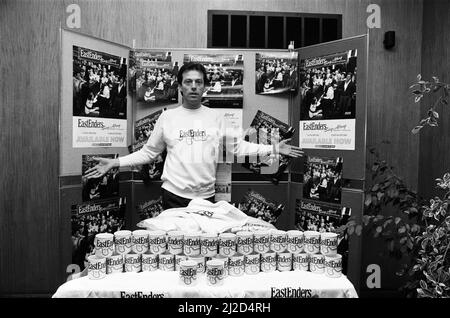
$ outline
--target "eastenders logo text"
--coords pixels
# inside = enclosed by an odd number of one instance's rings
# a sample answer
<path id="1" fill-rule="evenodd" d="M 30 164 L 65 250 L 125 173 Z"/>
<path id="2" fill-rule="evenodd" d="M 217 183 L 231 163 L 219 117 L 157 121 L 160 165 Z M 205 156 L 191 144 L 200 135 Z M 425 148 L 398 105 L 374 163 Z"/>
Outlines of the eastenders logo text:
<path id="1" fill-rule="evenodd" d="M 139 292 L 129 293 L 122 291 L 120 293 L 120 297 L 123 298 L 164 298 L 164 293 L 159 294 L 155 293 L 152 292 L 148 293 Z"/>
<path id="2" fill-rule="evenodd" d="M 93 128 L 105 128 L 104 122 L 95 120 L 87 119 L 89 120 L 78 119 L 78 127 Z"/>
<path id="3" fill-rule="evenodd" d="M 312 298 L 312 290 L 310 289 L 303 289 L 299 287 L 299 288 L 295 289 L 290 287 L 282 288 L 281 289 L 272 287 L 271 290 L 271 298 Z"/>
<path id="4" fill-rule="evenodd" d="M 303 130 L 326 130 L 328 129 L 326 124 L 320 123 L 310 122 L 312 123 L 303 123 Z"/>

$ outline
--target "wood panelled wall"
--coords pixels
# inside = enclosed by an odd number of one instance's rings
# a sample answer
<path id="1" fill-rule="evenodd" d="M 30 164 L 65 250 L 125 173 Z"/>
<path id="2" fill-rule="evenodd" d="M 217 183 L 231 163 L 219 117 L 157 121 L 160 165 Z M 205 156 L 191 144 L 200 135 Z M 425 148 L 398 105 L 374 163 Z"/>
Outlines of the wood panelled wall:
<path id="1" fill-rule="evenodd" d="M 60 267 L 60 250 L 70 248 L 57 240 L 61 222 L 58 207 L 58 181 L 59 59 L 59 26 L 66 26 L 66 7 L 73 2 L 81 7 L 81 32 L 128 46 L 145 47 L 166 47 L 205 48 L 207 44 L 207 10 L 244 10 L 343 14 L 343 38 L 366 33 L 367 6 L 372 2 L 381 5 L 382 28 L 370 31 L 370 55 L 369 72 L 367 144 L 375 144 L 385 139 L 392 141 L 391 147 L 384 154 L 414 188 L 418 184 L 418 138 L 409 134 L 410 126 L 419 119 L 419 110 L 407 96 L 407 86 L 419 72 L 421 63 L 422 0 L 302 0 L 246 0 L 209 1 L 205 0 L 153 0 L 145 1 L 127 0 L 89 1 L 69 0 L 23 1 L 1 0 L 0 5 L 0 32 L 1 48 L 0 69 L 2 76 L 1 86 L 0 135 L 1 144 L 0 161 L 2 168 L 0 172 L 0 294 L 52 294 L 65 279 L 65 269 Z M 383 50 L 383 33 L 388 30 L 396 30 L 397 44 L 393 51 Z"/>
<path id="2" fill-rule="evenodd" d="M 431 80 L 431 76 L 436 76 L 443 82 L 450 83 L 450 22 L 449 18 L 450 8 L 450 2 L 446 0 L 439 0 L 437 1 L 426 1 L 424 4 L 423 27 L 422 66 L 422 75 L 424 79 Z M 450 172 L 450 106 L 439 105 L 436 110 L 440 113 L 439 127 L 432 128 L 427 127 L 421 131 L 420 138 L 419 185 L 419 192 L 426 198 L 431 198 L 439 194 L 436 190 L 436 184 L 435 179 L 442 177 L 444 173 Z M 429 108 L 436 100 L 438 95 L 426 97 L 422 102 L 421 113 L 424 118 Z"/>

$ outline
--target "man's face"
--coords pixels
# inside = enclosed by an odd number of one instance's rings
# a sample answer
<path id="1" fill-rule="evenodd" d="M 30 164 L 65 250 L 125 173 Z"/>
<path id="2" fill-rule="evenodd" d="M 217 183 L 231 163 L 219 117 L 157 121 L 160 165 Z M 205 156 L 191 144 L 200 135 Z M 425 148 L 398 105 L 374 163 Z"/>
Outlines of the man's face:
<path id="1" fill-rule="evenodd" d="M 195 70 L 188 70 L 183 73 L 183 79 L 181 85 L 180 83 L 180 88 L 184 99 L 190 104 L 196 105 L 201 103 L 201 99 L 203 94 L 205 90 L 205 85 L 203 75 L 204 74 L 200 72 Z"/>

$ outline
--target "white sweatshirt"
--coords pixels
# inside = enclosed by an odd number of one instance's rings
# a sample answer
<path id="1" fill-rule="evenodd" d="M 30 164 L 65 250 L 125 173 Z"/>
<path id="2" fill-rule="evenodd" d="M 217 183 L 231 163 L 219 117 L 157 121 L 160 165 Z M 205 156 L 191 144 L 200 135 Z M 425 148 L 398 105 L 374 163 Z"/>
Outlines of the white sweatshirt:
<path id="1" fill-rule="evenodd" d="M 179 196 L 190 199 L 199 198 L 205 199 L 215 195 L 216 172 L 217 164 L 222 155 L 222 141 L 226 145 L 227 149 L 238 156 L 251 155 L 268 155 L 273 153 L 273 145 L 261 145 L 244 141 L 241 136 L 231 135 L 229 131 L 225 130 L 223 116 L 214 110 L 202 105 L 199 109 L 188 109 L 182 106 L 165 111 L 161 114 L 148 141 L 141 150 L 123 157 L 119 157 L 120 167 L 142 165 L 150 162 L 167 148 L 167 154 L 161 179 L 163 188 Z"/>

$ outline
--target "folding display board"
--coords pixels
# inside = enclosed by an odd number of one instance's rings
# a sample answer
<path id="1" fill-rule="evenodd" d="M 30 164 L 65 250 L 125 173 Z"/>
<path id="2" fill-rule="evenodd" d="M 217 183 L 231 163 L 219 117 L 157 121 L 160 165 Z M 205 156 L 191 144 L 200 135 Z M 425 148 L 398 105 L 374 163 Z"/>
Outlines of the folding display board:
<path id="1" fill-rule="evenodd" d="M 300 90 L 298 94 L 292 98 L 289 105 L 290 123 L 297 131 L 293 138 L 293 144 L 302 146 L 299 138 L 308 138 L 316 142 L 303 147 L 305 157 L 294 161 L 290 168 L 290 179 L 289 208 L 292 213 L 289 220 L 292 227 L 295 222 L 295 212 L 296 200 L 304 200 L 303 192 L 305 175 L 305 163 L 310 157 L 327 158 L 341 158 L 342 170 L 342 189 L 340 207 L 351 208 L 351 214 L 357 223 L 361 223 L 364 204 L 364 190 L 366 155 L 366 103 L 368 38 L 365 35 L 297 49 L 299 62 L 300 81 L 299 79 Z M 313 103 L 310 99 L 323 100 L 327 97 L 327 92 L 305 92 L 302 88 L 302 84 L 314 74 L 323 74 L 326 81 L 328 69 L 336 74 L 338 70 L 348 73 L 352 72 L 355 76 L 352 84 L 347 84 L 347 88 L 352 85 L 356 82 L 356 94 L 353 90 L 353 105 L 342 105 L 349 101 L 347 97 L 340 98 L 335 95 L 335 104 L 329 107 L 334 110 L 321 109 L 322 115 L 314 116 L 318 109 L 308 109 Z M 360 284 L 361 248 L 361 236 L 351 235 L 349 241 L 349 251 L 347 274 L 358 292 Z M 346 106 L 350 106 L 347 115 L 344 110 Z M 345 141 L 340 139 L 350 139 L 350 146 Z M 336 87 L 334 93 L 338 92 L 340 88 Z"/>
<path id="2" fill-rule="evenodd" d="M 60 214 L 65 215 L 61 233 L 63 264 L 70 264 L 70 234 L 71 206 L 82 204 L 83 183 L 81 177 L 86 165 L 84 159 L 86 155 L 127 155 L 135 142 L 135 128 L 138 121 L 165 108 L 173 108 L 182 103 L 180 93 L 160 103 L 153 103 L 157 98 L 152 95 L 151 88 L 134 93 L 129 90 L 132 67 L 126 68 L 126 95 L 115 108 L 116 113 L 102 113 L 92 108 L 85 96 L 82 103 L 77 102 L 75 92 L 79 93 L 79 83 L 86 74 L 77 74 L 86 70 L 85 65 L 96 65 L 100 73 L 116 78 L 117 83 L 123 75 L 123 63 L 129 64 L 140 54 L 162 53 L 171 59 L 159 60 L 157 55 L 143 66 L 149 68 L 169 60 L 180 67 L 186 59 L 202 59 L 198 56 L 233 56 L 242 62 L 242 106 L 231 106 L 230 109 L 242 109 L 240 121 L 244 130 L 249 127 L 257 112 L 261 111 L 295 128 L 291 144 L 298 145 L 300 131 L 305 134 L 307 128 L 325 127 L 328 118 L 314 119 L 305 126 L 299 124 L 304 114 L 300 109 L 304 98 L 301 90 L 278 95 L 273 94 L 256 94 L 256 64 L 259 54 L 270 56 L 274 53 L 291 54 L 286 51 L 265 50 L 197 49 L 165 48 L 134 49 L 68 30 L 61 29 L 61 51 L 60 168 Z M 342 178 L 346 181 L 347 188 L 342 189 L 341 206 L 351 208 L 358 222 L 362 215 L 365 160 L 367 37 L 362 36 L 296 50 L 300 68 L 307 61 L 308 66 L 337 65 L 352 58 L 350 68 L 355 71 L 356 85 L 356 106 L 354 110 L 347 97 L 342 99 L 342 104 L 350 108 L 347 118 L 340 118 L 326 129 L 342 134 L 345 138 L 328 143 L 326 134 L 311 143 L 319 146 L 303 149 L 308 156 L 338 157 L 343 158 Z M 295 201 L 302 198 L 305 159 L 295 159 L 280 177 L 280 182 L 276 185 L 263 176 L 254 174 L 239 163 L 233 163 L 232 170 L 231 201 L 238 203 L 247 191 L 251 189 L 284 206 L 284 211 L 279 217 L 275 227 L 286 230 L 295 228 Z M 125 169 L 120 172 L 118 197 L 126 198 L 125 227 L 133 230 L 143 216 L 158 212 L 161 181 L 144 182 L 136 169 Z M 348 276 L 358 291 L 359 282 L 361 242 L 356 239 L 350 241 Z M 100 98 L 104 95 L 118 94 L 120 87 L 114 85 L 108 93 L 97 91 L 88 98 Z M 325 97 L 327 92 L 323 92 L 319 97 Z M 339 119 L 344 119 L 344 123 L 339 123 Z M 309 136 L 309 141 L 317 137 Z M 90 116 L 91 111 L 96 115 Z"/>

